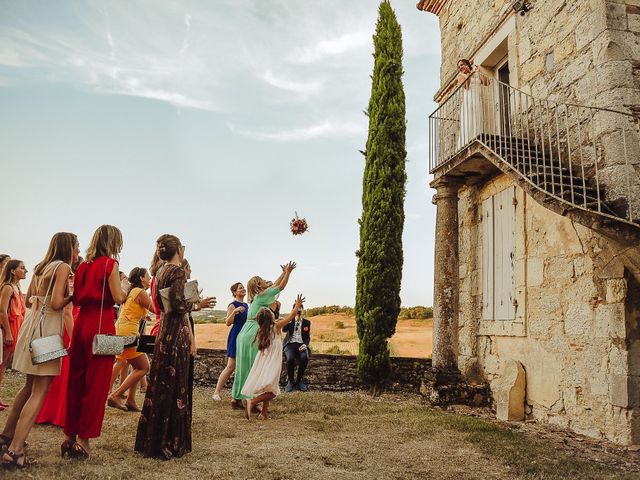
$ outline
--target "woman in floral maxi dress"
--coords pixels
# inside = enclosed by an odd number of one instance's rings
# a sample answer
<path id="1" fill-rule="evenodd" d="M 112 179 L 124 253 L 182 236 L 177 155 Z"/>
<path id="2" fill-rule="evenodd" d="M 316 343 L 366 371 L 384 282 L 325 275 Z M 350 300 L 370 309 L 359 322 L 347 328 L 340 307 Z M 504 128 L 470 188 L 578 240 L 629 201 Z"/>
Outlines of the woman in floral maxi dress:
<path id="1" fill-rule="evenodd" d="M 167 262 L 157 271 L 157 299 L 163 315 L 155 346 L 147 390 L 137 431 L 135 450 L 147 457 L 166 459 L 182 456 L 192 450 L 191 408 L 190 404 L 192 383 L 190 365 L 191 357 L 195 355 L 196 348 L 188 318 L 188 313 L 195 305 L 185 300 L 184 293 L 186 275 L 181 263 L 184 257 L 184 248 L 178 238 L 172 235 L 162 235 L 157 242 L 158 256 Z M 169 301 L 171 310 L 167 313 L 160 297 L 160 291 L 169 287 Z M 207 298 L 200 302 L 199 308 L 206 308 L 214 303 L 213 299 Z"/>

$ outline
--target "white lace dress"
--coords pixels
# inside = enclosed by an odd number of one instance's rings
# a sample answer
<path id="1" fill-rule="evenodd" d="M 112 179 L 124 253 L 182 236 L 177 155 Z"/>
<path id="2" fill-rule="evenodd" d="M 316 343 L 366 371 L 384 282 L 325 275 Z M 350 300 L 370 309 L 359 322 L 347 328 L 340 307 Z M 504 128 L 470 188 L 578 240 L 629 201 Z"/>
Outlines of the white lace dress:
<path id="1" fill-rule="evenodd" d="M 466 145 L 480 135 L 483 131 L 485 120 L 484 104 L 486 100 L 482 97 L 486 92 L 478 75 L 474 75 L 467 80 L 468 84 L 462 87 L 462 92 L 460 118 L 460 127 L 457 145 L 459 149 Z"/>
<path id="2" fill-rule="evenodd" d="M 281 337 L 275 332 L 275 327 L 272 332 L 272 340 L 270 346 L 263 351 L 259 351 L 252 366 L 241 393 L 248 396 L 256 396 L 263 393 L 271 392 L 277 396 L 280 392 L 279 384 L 283 360 L 283 345 Z"/>

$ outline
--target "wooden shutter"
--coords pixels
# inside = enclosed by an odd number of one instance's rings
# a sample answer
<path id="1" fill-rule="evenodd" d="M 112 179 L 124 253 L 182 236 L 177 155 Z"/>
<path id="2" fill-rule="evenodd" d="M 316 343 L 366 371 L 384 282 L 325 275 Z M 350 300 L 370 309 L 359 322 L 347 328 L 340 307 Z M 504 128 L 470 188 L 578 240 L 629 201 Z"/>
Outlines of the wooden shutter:
<path id="1" fill-rule="evenodd" d="M 494 198 L 493 196 L 483 201 L 482 206 L 482 280 L 483 302 L 483 320 L 494 320 L 494 299 L 493 295 L 494 291 L 494 216 L 493 212 Z"/>
<path id="2" fill-rule="evenodd" d="M 483 320 L 515 320 L 515 308 L 513 304 L 515 296 L 515 265 L 514 261 L 515 247 L 515 213 L 516 207 L 514 203 L 515 187 L 510 187 L 487 199 L 482 204 L 482 280 L 483 302 Z"/>
<path id="3" fill-rule="evenodd" d="M 515 310 L 513 303 L 515 292 L 514 265 L 514 247 L 515 223 L 514 186 L 499 192 L 495 197 L 494 205 L 495 245 L 494 255 L 495 269 L 495 278 L 494 283 L 496 287 L 494 294 L 494 300 L 495 320 L 515 320 Z"/>

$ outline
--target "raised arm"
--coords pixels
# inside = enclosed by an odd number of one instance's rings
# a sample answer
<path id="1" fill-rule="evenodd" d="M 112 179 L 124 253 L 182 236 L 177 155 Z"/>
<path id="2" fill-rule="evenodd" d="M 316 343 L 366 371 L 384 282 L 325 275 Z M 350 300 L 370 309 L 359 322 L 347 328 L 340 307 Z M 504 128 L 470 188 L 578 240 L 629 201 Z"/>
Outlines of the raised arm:
<path id="1" fill-rule="evenodd" d="M 294 262 L 290 262 L 285 266 L 282 277 L 279 282 L 274 284 L 275 285 L 279 287 L 280 291 L 284 290 L 286 286 L 288 283 L 291 273 L 296 267 L 296 263 Z"/>
<path id="2" fill-rule="evenodd" d="M 295 316 L 298 311 L 302 306 L 305 300 L 300 293 L 296 299 L 294 306 L 290 313 L 287 317 L 276 322 L 276 330 L 281 331 L 285 325 L 289 324 L 295 317 Z"/>
<path id="3" fill-rule="evenodd" d="M 283 278 L 284 278 L 286 267 L 288 265 L 280 265 L 282 271 L 281 272 L 280 276 L 274 281 L 273 280 L 273 285 L 279 285 Z"/>

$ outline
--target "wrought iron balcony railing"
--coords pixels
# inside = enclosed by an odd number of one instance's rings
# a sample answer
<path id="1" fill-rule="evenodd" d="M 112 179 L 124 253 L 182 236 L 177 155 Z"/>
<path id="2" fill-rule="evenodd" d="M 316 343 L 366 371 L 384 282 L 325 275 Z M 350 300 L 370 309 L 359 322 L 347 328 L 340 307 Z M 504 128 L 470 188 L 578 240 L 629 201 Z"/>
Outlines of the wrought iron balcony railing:
<path id="1" fill-rule="evenodd" d="M 531 186 L 570 206 L 636 225 L 640 225 L 640 122 L 634 115 L 609 109 L 554 102 L 548 99 L 539 99 L 499 81 L 485 77 L 475 72 L 447 98 L 429 118 L 430 172 L 436 174 L 464 156 L 471 145 L 478 141 Z"/>

